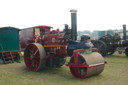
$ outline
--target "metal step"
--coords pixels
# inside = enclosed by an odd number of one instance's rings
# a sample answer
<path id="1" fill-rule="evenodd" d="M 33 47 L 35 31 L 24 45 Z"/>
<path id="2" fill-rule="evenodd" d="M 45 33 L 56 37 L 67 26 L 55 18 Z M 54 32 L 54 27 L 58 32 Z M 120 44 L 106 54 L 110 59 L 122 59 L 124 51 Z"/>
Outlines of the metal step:
<path id="1" fill-rule="evenodd" d="M 5 54 L 4 56 L 4 51 L 2 54 L 3 63 L 6 64 L 11 62 L 14 63 L 14 60 L 12 55 L 10 51 L 9 54 L 10 52 L 10 57 L 6 58 Z"/>

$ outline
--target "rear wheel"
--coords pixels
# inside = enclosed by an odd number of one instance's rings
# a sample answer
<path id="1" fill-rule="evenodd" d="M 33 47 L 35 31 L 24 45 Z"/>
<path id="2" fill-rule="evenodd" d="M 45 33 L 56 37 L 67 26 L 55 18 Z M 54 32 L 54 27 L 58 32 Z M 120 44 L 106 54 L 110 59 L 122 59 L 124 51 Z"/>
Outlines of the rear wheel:
<path id="1" fill-rule="evenodd" d="M 100 40 L 97 40 L 93 42 L 94 47 L 96 47 L 97 48 L 99 53 L 103 56 L 107 55 L 107 45 L 105 44 L 106 43 Z"/>
<path id="2" fill-rule="evenodd" d="M 33 44 L 29 44 L 26 48 L 24 52 L 24 58 L 26 66 L 29 71 L 35 71 L 33 72 L 38 71 L 44 69 L 46 61 L 45 58 L 46 54 L 44 48 L 41 44 L 35 43 L 31 43 Z"/>
<path id="3" fill-rule="evenodd" d="M 113 46 L 114 44 L 115 43 L 111 44 L 112 45 L 108 44 L 107 47 L 107 55 L 111 55 L 114 54 L 115 51 L 117 47 Z"/>

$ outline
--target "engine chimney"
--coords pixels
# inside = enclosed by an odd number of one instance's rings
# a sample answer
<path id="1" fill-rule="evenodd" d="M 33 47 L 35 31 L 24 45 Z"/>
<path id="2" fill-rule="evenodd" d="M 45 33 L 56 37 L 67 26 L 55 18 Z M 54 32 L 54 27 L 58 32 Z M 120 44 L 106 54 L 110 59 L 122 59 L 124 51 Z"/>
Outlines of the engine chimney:
<path id="1" fill-rule="evenodd" d="M 123 39 L 126 40 L 126 25 L 124 23 L 123 28 Z"/>
<path id="2" fill-rule="evenodd" d="M 75 41 L 77 40 L 77 10 L 70 10 L 71 14 L 71 30 L 72 36 L 72 40 Z"/>

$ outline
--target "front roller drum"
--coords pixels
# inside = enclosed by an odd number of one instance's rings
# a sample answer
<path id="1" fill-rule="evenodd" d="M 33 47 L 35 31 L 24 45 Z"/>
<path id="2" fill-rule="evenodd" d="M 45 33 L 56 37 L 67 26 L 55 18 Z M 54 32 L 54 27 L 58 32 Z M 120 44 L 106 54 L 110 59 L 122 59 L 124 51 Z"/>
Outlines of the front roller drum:
<path id="1" fill-rule="evenodd" d="M 70 63 L 69 61 L 68 65 L 73 76 L 79 78 L 84 78 L 99 74 L 104 70 L 105 63 L 106 63 L 103 58 L 100 54 L 96 52 L 91 52 L 93 53 L 80 53 L 82 54 L 74 53 L 74 54 L 71 58 Z"/>
<path id="2" fill-rule="evenodd" d="M 46 54 L 44 48 L 41 44 L 37 43 L 31 43 L 33 44 L 29 44 L 26 48 L 24 52 L 24 58 L 25 64 L 28 70 L 30 71 L 34 71 L 34 72 L 44 69 L 46 62 L 45 58 Z"/>

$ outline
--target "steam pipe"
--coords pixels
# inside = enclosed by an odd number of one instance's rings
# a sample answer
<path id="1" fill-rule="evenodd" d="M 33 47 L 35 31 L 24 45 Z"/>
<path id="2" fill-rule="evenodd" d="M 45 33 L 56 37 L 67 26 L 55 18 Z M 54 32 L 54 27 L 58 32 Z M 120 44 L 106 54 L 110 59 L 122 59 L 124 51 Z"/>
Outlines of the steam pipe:
<path id="1" fill-rule="evenodd" d="M 126 25 L 124 23 L 123 28 L 123 38 L 126 42 Z"/>
<path id="2" fill-rule="evenodd" d="M 65 24 L 65 29 L 63 30 L 67 33 L 66 34 L 68 33 L 68 28 L 69 28 L 67 24 Z"/>
<path id="3" fill-rule="evenodd" d="M 72 36 L 72 40 L 75 41 L 77 40 L 77 10 L 70 10 L 71 14 L 71 30 Z"/>

